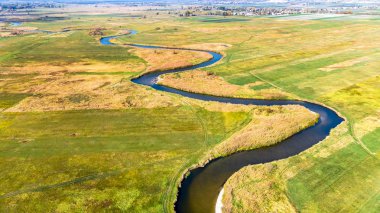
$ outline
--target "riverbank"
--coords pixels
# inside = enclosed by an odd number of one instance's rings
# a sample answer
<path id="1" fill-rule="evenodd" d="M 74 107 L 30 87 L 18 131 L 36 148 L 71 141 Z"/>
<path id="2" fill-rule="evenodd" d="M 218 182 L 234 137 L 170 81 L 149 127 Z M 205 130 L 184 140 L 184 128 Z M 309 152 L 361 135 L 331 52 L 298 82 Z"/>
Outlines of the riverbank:
<path id="1" fill-rule="evenodd" d="M 148 73 L 132 80 L 135 83 L 145 85 L 161 91 L 169 92 L 181 95 L 187 97 L 201 100 L 214 101 L 225 103 L 267 105 L 284 105 L 297 104 L 303 106 L 320 115 L 320 121 L 314 126 L 302 131 L 278 144 L 266 148 L 262 148 L 244 152 L 237 153 L 224 158 L 220 158 L 209 162 L 205 167 L 192 170 L 190 174 L 182 182 L 179 192 L 179 196 L 175 206 L 176 211 L 209 211 L 215 208 L 216 197 L 219 193 L 219 189 L 227 179 L 227 175 L 231 175 L 236 171 L 246 165 L 261 162 L 266 162 L 285 158 L 299 153 L 319 142 L 327 136 L 332 128 L 336 127 L 343 119 L 338 116 L 334 111 L 319 105 L 301 101 L 269 100 L 243 99 L 210 96 L 203 94 L 195 94 L 156 84 L 158 78 L 161 75 L 169 73 L 181 72 L 209 66 L 221 60 L 222 56 L 219 54 L 211 52 L 213 59 L 191 67 L 170 70 L 159 72 Z M 258 157 L 253 155 L 251 159 L 244 156 L 253 152 L 266 152 L 266 149 L 282 150 L 274 156 L 268 156 L 262 155 Z M 236 165 L 222 166 L 216 166 L 217 170 L 213 169 L 207 170 L 213 167 L 209 165 L 217 165 L 217 162 L 227 162 L 235 158 L 238 157 L 239 161 L 234 160 Z M 212 176 L 213 181 L 212 186 L 206 185 L 196 187 L 203 190 L 196 192 L 192 192 L 191 188 L 194 184 L 193 180 L 197 180 L 196 184 L 200 185 L 205 184 L 211 184 L 208 180 Z M 139 45 L 139 47 L 151 49 L 154 48 L 163 48 L 165 47 Z M 310 141 L 300 143 L 311 135 L 315 136 Z M 223 175 L 218 176 L 215 171 L 223 171 Z M 204 194 L 199 201 L 199 193 Z M 205 175 L 203 180 L 197 176 Z M 206 197 L 204 190 L 208 188 Z M 190 204 L 192 202 L 196 202 L 196 205 Z M 195 205 L 197 209 L 194 209 Z"/>

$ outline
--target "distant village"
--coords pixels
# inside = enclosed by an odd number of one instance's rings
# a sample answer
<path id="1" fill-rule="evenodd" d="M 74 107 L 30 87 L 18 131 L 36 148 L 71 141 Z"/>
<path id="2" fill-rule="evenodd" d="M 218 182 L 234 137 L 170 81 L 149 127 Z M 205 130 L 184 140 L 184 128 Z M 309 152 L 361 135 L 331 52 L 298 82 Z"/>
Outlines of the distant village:
<path id="1" fill-rule="evenodd" d="M 9 3 L 5 2 L 7 3 L 0 3 L 0 11 L 4 12 L 6 11 L 10 12 L 23 9 L 45 8 L 59 8 L 63 7 L 63 4 L 52 3 L 46 2 L 40 2 L 42 3 L 35 2 L 29 3 L 25 2 L 13 3 Z"/>
<path id="2" fill-rule="evenodd" d="M 187 16 L 210 15 L 235 16 L 277 16 L 299 14 L 352 14 L 354 10 L 363 9 L 363 7 L 341 7 L 321 8 L 299 7 L 290 7 L 286 8 L 268 7 L 261 8 L 253 7 L 235 7 L 217 6 L 219 7 L 211 6 L 190 6 L 186 7 L 182 7 L 184 12 L 178 14 L 181 16 Z M 367 9 L 375 10 L 379 8 L 364 8 Z"/>
<path id="3" fill-rule="evenodd" d="M 226 1 L 224 2 L 226 6 L 221 6 L 221 0 L 217 6 L 209 6 L 212 4 L 207 4 L 203 1 L 201 5 L 201 3 L 190 6 L 180 6 L 182 8 L 168 13 L 186 17 L 191 16 L 207 15 L 226 16 L 277 16 L 299 14 L 350 14 L 358 10 L 370 11 L 379 10 L 380 6 L 378 5 L 367 6 L 359 5 L 336 7 L 317 7 L 304 4 L 293 5 L 288 7 L 282 7 L 270 6 L 262 7 L 240 6 L 243 1 L 237 1 L 241 4 L 234 4 L 234 1 Z M 65 4 L 50 2 L 23 2 L 15 3 L 10 2 L 6 3 L 0 3 L 0 18 L 2 16 L 11 15 L 19 10 L 26 11 L 38 8 L 60 8 L 65 7 Z M 136 7 L 143 6 L 147 6 L 166 7 L 171 5 L 167 3 L 153 2 L 143 2 L 135 1 L 137 2 L 123 3 L 123 5 Z M 151 10 L 157 10 L 156 8 Z"/>

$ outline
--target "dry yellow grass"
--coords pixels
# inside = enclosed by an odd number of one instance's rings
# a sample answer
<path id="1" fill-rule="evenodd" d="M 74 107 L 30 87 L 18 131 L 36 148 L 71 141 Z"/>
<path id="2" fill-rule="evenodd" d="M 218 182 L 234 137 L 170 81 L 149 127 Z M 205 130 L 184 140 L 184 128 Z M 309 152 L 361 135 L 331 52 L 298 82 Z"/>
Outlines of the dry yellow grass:
<path id="1" fill-rule="evenodd" d="M 277 172 L 278 168 L 274 165 L 268 164 L 263 164 L 253 167 L 245 167 L 231 177 L 224 186 L 223 207 L 223 212 L 227 213 L 232 212 L 296 212 L 296 211 L 286 196 L 284 184 L 281 184 L 281 180 Z"/>
<path id="2" fill-rule="evenodd" d="M 15 36 L 10 33 L 12 32 L 6 32 L 2 31 L 4 32 L 0 32 L 0 37 L 8 37 Z"/>
<path id="3" fill-rule="evenodd" d="M 359 63 L 365 62 L 369 60 L 370 60 L 370 58 L 365 56 L 365 57 L 356 58 L 351 60 L 349 60 L 342 62 L 327 66 L 328 67 L 319 68 L 319 70 L 328 72 L 333 71 L 337 69 L 345 68 L 353 66 Z"/>
<path id="4" fill-rule="evenodd" d="M 39 29 L 36 27 L 26 27 L 22 26 L 24 27 L 19 27 L 13 28 L 14 30 L 27 31 L 31 31 Z"/>
<path id="5" fill-rule="evenodd" d="M 206 61 L 212 58 L 210 54 L 202 52 L 189 51 L 183 50 L 175 50 L 153 49 L 147 49 L 137 48 L 130 51 L 147 62 L 147 66 L 146 71 L 147 72 L 166 70 L 182 67 L 190 66 L 196 64 Z"/>
<path id="6" fill-rule="evenodd" d="M 318 115 L 310 111 L 303 107 L 294 105 L 295 106 L 283 106 L 261 107 L 254 107 L 252 111 L 252 119 L 249 124 L 213 149 L 209 155 L 208 159 L 228 155 L 238 151 L 253 149 L 255 148 L 272 145 L 279 142 L 304 129 L 315 124 L 318 120 Z"/>
<path id="7" fill-rule="evenodd" d="M 14 27 L 10 28 L 3 26 L 0 25 L 0 37 L 12 37 L 22 35 L 29 35 L 33 33 L 33 31 L 39 29 L 35 27 Z"/>
<path id="8" fill-rule="evenodd" d="M 224 55 L 226 54 L 223 51 L 231 47 L 233 45 L 222 43 L 201 43 L 199 44 L 194 44 L 182 46 L 185 48 L 198 49 L 212 51 L 216 51 Z"/>
<path id="9" fill-rule="evenodd" d="M 196 93 L 210 94 L 210 95 L 230 97 L 250 98 L 269 99 L 285 99 L 289 97 L 289 94 L 286 93 L 277 89 L 268 89 L 254 90 L 250 88 L 251 84 L 245 86 L 241 86 L 228 83 L 221 77 L 215 75 L 211 73 L 203 71 L 191 71 L 175 74 L 169 74 L 165 75 L 160 79 L 158 83 L 164 85 L 175 88 Z M 258 84 L 263 82 L 259 82 Z"/>
<path id="10" fill-rule="evenodd" d="M 134 108 L 150 108 L 172 106 L 180 104 L 176 99 L 162 93 L 153 91 L 130 82 L 130 81 L 119 76 L 113 76 L 109 75 L 105 76 L 67 75 L 69 76 L 61 76 L 54 79 L 50 79 L 39 85 L 37 84 L 26 92 L 34 95 L 23 100 L 13 107 L 6 111 L 13 112 L 38 111 L 78 110 L 81 109 L 111 109 Z"/>
<path id="11" fill-rule="evenodd" d="M 224 103 L 215 102 L 207 101 L 202 101 L 194 99 L 184 98 L 185 100 L 193 105 L 199 106 L 204 108 L 209 111 L 226 112 L 243 112 L 241 111 L 247 112 L 251 111 L 254 107 L 260 107 L 258 106 L 253 106 L 236 104 Z"/>
<path id="12" fill-rule="evenodd" d="M 109 63 L 94 61 L 85 61 L 76 63 L 66 64 L 35 63 L 22 66 L 14 66 L 8 68 L 2 73 L 11 76 L 0 80 L 1 92 L 11 93 L 15 92 L 33 94 L 6 111 L 12 112 L 41 111 L 75 110 L 88 109 L 111 109 L 134 108 L 149 108 L 175 106 L 179 104 L 179 100 L 168 95 L 133 84 L 129 79 L 135 73 L 139 73 L 144 71 L 152 71 L 163 70 L 192 65 L 210 59 L 211 55 L 204 53 L 191 51 L 169 50 L 150 50 L 138 48 L 131 50 L 137 55 L 147 61 L 148 67 L 143 63 L 130 62 Z M 21 81 L 19 75 L 26 75 L 25 80 Z M 127 75 L 120 75 L 114 73 L 124 73 Z M 13 78 L 13 74 L 17 74 Z"/>
<path id="13" fill-rule="evenodd" d="M 373 116 L 369 116 L 364 118 L 359 122 L 354 125 L 356 136 L 359 138 L 361 138 L 366 134 L 375 130 L 375 129 L 380 127 L 380 108 L 379 111 Z"/>
<path id="14" fill-rule="evenodd" d="M 40 63 L 36 63 L 30 64 L 26 66 L 16 66 L 8 68 L 8 71 L 3 72 L 3 74 L 34 74 L 36 73 L 40 75 L 55 75 L 60 72 L 65 72 L 69 73 L 76 72 L 95 72 L 107 74 L 105 73 L 110 72 L 139 72 L 144 71 L 145 67 L 143 63 L 130 62 L 110 63 L 94 61 L 85 61 L 81 62 L 68 64 L 58 64 Z"/>

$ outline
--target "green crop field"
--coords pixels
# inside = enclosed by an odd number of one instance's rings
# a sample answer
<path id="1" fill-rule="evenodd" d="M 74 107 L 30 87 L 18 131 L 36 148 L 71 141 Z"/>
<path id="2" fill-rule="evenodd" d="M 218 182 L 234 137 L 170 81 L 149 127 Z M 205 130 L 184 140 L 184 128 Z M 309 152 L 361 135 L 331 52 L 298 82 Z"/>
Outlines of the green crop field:
<path id="1" fill-rule="evenodd" d="M 380 185 L 378 178 L 380 174 L 378 170 L 380 164 L 377 158 L 370 155 L 357 144 L 351 144 L 323 161 L 323 163 L 316 159 L 312 161 L 315 165 L 311 168 L 301 172 L 295 177 L 290 180 L 288 184 L 290 196 L 297 209 L 303 209 L 308 212 L 323 211 L 321 212 L 334 211 L 346 211 L 375 212 L 379 207 L 379 193 L 378 189 Z M 364 136 L 362 140 L 371 151 L 378 152 L 380 147 L 379 145 L 380 127 L 374 131 Z M 337 195 L 343 195 L 340 197 Z"/>
<path id="2" fill-rule="evenodd" d="M 262 208 L 255 211 L 275 211 L 276 201 L 283 203 L 284 211 L 317 212 L 378 212 L 380 204 L 379 158 L 380 128 L 380 19 L 351 16 L 318 18 L 298 16 L 274 17 L 186 17 L 160 12 L 160 14 L 144 9 L 123 13 L 110 7 L 108 13 L 85 12 L 85 9 L 50 9 L 36 10 L 36 14 L 65 14 L 65 19 L 46 21 L 33 19 L 21 26 L 57 32 L 55 33 L 37 32 L 0 38 L 0 212 L 72 212 L 95 211 L 152 212 L 172 211 L 178 185 L 187 169 L 199 163 L 216 147 L 231 136 L 244 133 L 252 120 L 260 125 L 260 117 L 252 119 L 251 109 L 222 104 L 194 101 L 131 83 L 132 78 L 163 62 L 168 67 L 177 65 L 165 57 L 178 54 L 151 52 L 164 59 L 154 61 L 137 54 L 134 48 L 123 44 L 145 44 L 213 50 L 220 52 L 225 56 L 218 64 L 202 69 L 212 76 L 219 77 L 217 81 L 239 91 L 264 91 L 288 97 L 318 102 L 331 107 L 347 119 L 324 141 L 305 152 L 287 159 L 267 164 L 248 167 L 232 176 L 225 186 L 232 193 L 224 197 L 227 207 L 237 211 L 251 211 L 248 200 L 255 195 Z M 119 37 L 116 42 L 122 46 L 103 46 L 99 44 L 100 35 L 91 36 L 90 32 L 96 27 L 101 28 L 104 35 L 122 34 L 129 29 L 137 30 L 138 34 Z M 184 58 L 194 62 L 191 53 L 184 53 Z M 212 79 L 204 83 L 205 88 L 213 86 Z M 276 125 L 264 130 L 276 131 Z M 282 129 L 288 129 L 286 122 L 282 122 Z M 244 176 L 243 172 L 261 175 Z M 249 97 L 248 93 L 238 95 Z M 264 116 L 276 116 L 270 113 Z"/>

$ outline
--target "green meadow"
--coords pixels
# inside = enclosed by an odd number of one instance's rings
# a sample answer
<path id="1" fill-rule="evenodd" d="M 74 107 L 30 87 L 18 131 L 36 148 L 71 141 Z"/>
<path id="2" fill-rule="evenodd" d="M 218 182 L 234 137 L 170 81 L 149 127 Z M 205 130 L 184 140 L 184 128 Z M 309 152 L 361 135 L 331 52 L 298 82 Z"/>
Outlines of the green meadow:
<path id="1" fill-rule="evenodd" d="M 262 80 L 266 84 L 250 87 L 257 90 L 275 86 L 286 92 L 296 95 L 300 98 L 321 102 L 336 109 L 349 120 L 340 134 L 331 136 L 335 143 L 319 144 L 312 154 L 304 154 L 287 161 L 284 170 L 291 168 L 299 168 L 291 178 L 285 176 L 283 170 L 273 174 L 280 175 L 280 181 L 287 181 L 284 188 L 289 199 L 296 210 L 304 212 L 353 212 L 358 211 L 365 212 L 376 211 L 379 205 L 378 192 L 380 187 L 378 179 L 379 175 L 378 146 L 380 142 L 378 134 L 380 110 L 379 52 L 380 48 L 378 39 L 380 22 L 376 20 L 326 20 L 281 22 L 253 19 L 250 23 L 251 34 L 246 36 L 246 40 L 235 45 L 228 49 L 226 58 L 218 65 L 207 69 L 225 78 L 228 82 L 242 86 Z M 239 200 L 244 198 L 248 194 L 241 193 L 242 198 L 236 196 L 233 201 L 237 211 L 242 210 L 242 204 Z M 316 156 L 320 152 L 330 153 L 326 157 Z M 250 183 L 254 189 L 256 180 L 247 183 L 246 188 Z M 245 30 L 240 30 L 238 35 L 244 35 Z M 261 203 L 261 205 L 275 205 L 275 201 L 270 204 Z M 228 36 L 228 31 L 222 34 Z M 239 24 L 245 26 L 247 22 Z M 260 25 L 267 22 L 266 26 Z"/>
<path id="2" fill-rule="evenodd" d="M 128 53 L 128 48 L 118 47 L 111 47 L 101 46 L 98 40 L 88 36 L 86 31 L 76 31 L 64 37 L 49 37 L 41 35 L 35 36 L 36 37 L 26 36 L 18 39 L 10 38 L 4 39 L 3 41 L 7 48 L 2 50 L 4 53 L 0 58 L 2 66 L 24 66 L 28 63 L 36 63 L 49 62 L 50 64 L 63 65 L 87 61 L 100 61 L 108 63 L 115 63 L 127 61 L 133 63 L 142 63 L 141 59 Z"/>
<path id="3" fill-rule="evenodd" d="M 230 112 L 212 111 L 184 102 L 176 106 L 164 106 L 151 108 L 99 109 L 44 111 L 35 110 L 19 112 L 8 111 L 27 98 L 49 97 L 54 94 L 54 90 L 46 92 L 34 88 L 55 82 L 61 78 L 80 83 L 87 77 L 105 78 L 104 84 L 97 88 L 110 86 L 112 90 L 119 82 L 127 82 L 131 77 L 140 73 L 146 61 L 130 53 L 127 47 L 108 47 L 100 45 L 97 37 L 88 36 L 89 30 L 96 24 L 107 27 L 111 16 L 74 16 L 70 19 L 48 22 L 32 22 L 22 24 L 25 26 L 54 31 L 72 27 L 81 29 L 73 29 L 71 33 L 60 33 L 54 34 L 40 33 L 15 37 L 1 38 L 0 63 L 0 162 L 1 173 L 0 178 L 0 211 L 25 212 L 29 211 L 42 212 L 104 211 L 161 212 L 171 208 L 176 197 L 177 187 L 185 170 L 196 163 L 214 146 L 245 125 L 250 116 L 248 112 Z M 86 93 L 68 93 L 69 100 L 75 105 L 88 100 Z M 152 89 L 143 89 L 143 94 L 127 87 L 117 93 L 127 93 L 132 96 L 150 94 Z M 107 29 L 107 35 L 117 34 L 121 27 Z M 130 18 L 123 19 L 123 29 L 128 26 L 124 21 Z M 108 77 L 118 81 L 114 82 L 106 81 Z M 79 65 L 85 70 L 75 69 Z M 117 70 L 112 66 L 117 64 Z M 63 83 L 60 87 L 68 86 Z"/>
<path id="4" fill-rule="evenodd" d="M 179 177 L 184 169 L 196 163 L 205 152 L 238 128 L 247 117 L 246 113 L 229 113 L 211 112 L 184 106 L 179 108 L 114 110 L 97 110 L 31 113 L 2 113 L 0 122 L 1 134 L 0 146 L 1 188 L 0 205 L 2 211 L 54 211 L 61 212 L 110 210 L 108 211 L 162 212 L 164 207 L 161 202 L 172 202 L 173 192 L 167 189 L 175 189 Z"/>
<path id="5" fill-rule="evenodd" d="M 301 209 L 307 212 L 332 212 L 345 211 L 350 212 L 354 211 L 363 212 L 376 212 L 379 207 L 379 195 L 378 190 L 380 186 L 380 182 L 378 178 L 380 174 L 379 169 L 380 163 L 377 157 L 370 155 L 357 144 L 353 143 L 338 152 L 323 160 L 319 159 L 312 159 L 311 162 L 314 166 L 301 172 L 295 177 L 288 182 L 288 187 L 291 201 L 295 204 L 297 209 Z M 363 143 L 373 152 L 378 152 L 380 149 L 379 143 L 380 133 L 380 127 L 362 138 Z"/>

